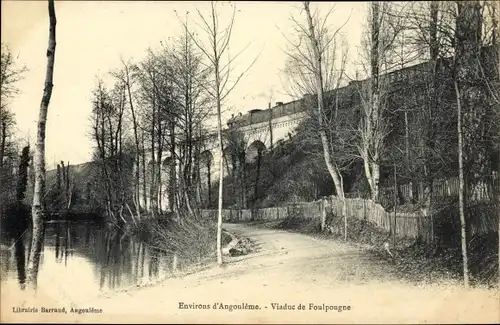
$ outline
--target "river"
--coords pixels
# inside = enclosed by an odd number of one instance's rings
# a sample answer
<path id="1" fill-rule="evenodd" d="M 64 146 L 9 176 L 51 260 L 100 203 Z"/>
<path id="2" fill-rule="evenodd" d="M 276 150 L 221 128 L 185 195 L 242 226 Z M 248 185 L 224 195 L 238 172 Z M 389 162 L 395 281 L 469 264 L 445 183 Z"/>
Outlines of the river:
<path id="1" fill-rule="evenodd" d="M 151 248 L 142 241 L 119 230 L 111 230 L 99 224 L 88 222 L 60 223 L 46 223 L 43 246 L 38 275 L 38 291 L 53 297 L 66 297 L 71 301 L 81 301 L 142 285 L 153 283 L 171 276 L 184 267 L 182 261 L 175 256 L 166 254 Z M 30 232 L 26 231 L 17 241 L 13 238 L 2 237 L 0 261 L 1 268 L 0 272 L 1 286 L 3 290 L 23 290 L 26 277 L 25 268 L 30 242 Z"/>

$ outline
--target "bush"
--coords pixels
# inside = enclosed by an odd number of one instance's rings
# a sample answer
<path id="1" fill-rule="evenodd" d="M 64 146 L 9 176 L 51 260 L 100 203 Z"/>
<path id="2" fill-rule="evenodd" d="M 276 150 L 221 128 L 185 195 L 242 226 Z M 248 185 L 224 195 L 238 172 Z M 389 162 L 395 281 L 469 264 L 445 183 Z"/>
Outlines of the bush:
<path id="1" fill-rule="evenodd" d="M 136 225 L 133 226 L 129 231 L 140 237 L 143 241 L 165 253 L 177 254 L 181 258 L 188 263 L 196 263 L 216 253 L 216 235 L 217 231 L 215 222 L 211 220 L 195 220 L 194 218 L 186 217 L 179 223 L 172 218 L 160 217 L 158 218 L 144 219 Z M 222 246 L 226 245 L 231 241 L 231 237 L 223 232 L 222 241 Z"/>

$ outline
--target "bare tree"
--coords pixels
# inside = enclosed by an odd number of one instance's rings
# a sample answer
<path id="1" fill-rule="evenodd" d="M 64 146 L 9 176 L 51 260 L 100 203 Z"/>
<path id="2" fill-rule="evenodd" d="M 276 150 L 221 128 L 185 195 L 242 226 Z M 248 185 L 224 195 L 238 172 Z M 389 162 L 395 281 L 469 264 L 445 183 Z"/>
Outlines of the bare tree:
<path id="1" fill-rule="evenodd" d="M 330 141 L 332 137 L 328 134 L 336 128 L 328 122 L 335 121 L 329 119 L 329 95 L 340 88 L 344 76 L 347 53 L 346 43 L 339 59 L 339 37 L 343 27 L 347 21 L 339 27 L 334 29 L 327 25 L 329 16 L 333 13 L 333 7 L 329 12 L 322 16 L 316 11 L 311 13 L 309 2 L 303 2 L 306 21 L 305 25 L 292 17 L 297 35 L 297 42 L 287 39 L 291 49 L 287 52 L 288 58 L 286 73 L 293 80 L 291 86 L 292 92 L 299 96 L 306 95 L 307 105 L 316 106 L 312 113 L 316 121 L 315 130 L 321 142 L 325 163 L 334 183 L 337 196 L 344 198 L 340 161 L 336 159 L 340 152 L 334 152 L 334 147 Z M 312 94 L 316 95 L 316 100 L 312 100 Z"/>
<path id="2" fill-rule="evenodd" d="M 16 154 L 15 141 L 13 138 L 13 132 L 16 124 L 13 112 L 10 111 L 8 106 L 11 99 L 15 97 L 19 91 L 17 84 L 22 78 L 27 69 L 23 66 L 19 66 L 16 59 L 6 43 L 1 43 L 0 81 L 0 168 L 0 182 L 1 186 L 0 213 L 1 214 L 3 203 L 8 201 L 9 191 L 15 187 L 9 181 L 10 172 L 8 168 L 4 168 L 4 162 L 7 157 L 11 160 L 16 159 Z"/>
<path id="3" fill-rule="evenodd" d="M 123 68 L 117 71 L 111 73 L 116 79 L 124 85 L 126 92 L 126 96 L 131 116 L 132 122 L 135 148 L 134 169 L 135 182 L 134 187 L 134 203 L 136 211 L 136 215 L 140 218 L 141 211 L 140 194 L 140 188 L 141 184 L 140 177 L 141 168 L 140 164 L 141 158 L 141 153 L 143 154 L 140 138 L 140 121 L 134 100 L 134 80 L 133 75 L 136 70 L 136 66 L 122 59 L 121 61 Z M 145 201 L 143 205 L 147 205 Z"/>
<path id="4" fill-rule="evenodd" d="M 460 226 L 461 238 L 461 244 L 463 264 L 463 274 L 465 287 L 469 287 L 468 257 L 467 252 L 467 245 L 466 226 L 464 206 L 465 187 L 464 182 L 463 155 L 463 148 L 462 113 L 462 107 L 461 103 L 462 101 L 459 89 L 458 83 L 455 79 L 454 84 L 456 93 L 457 107 L 457 120 L 458 142 L 458 151 L 459 173 L 459 212 L 461 227 Z"/>
<path id="5" fill-rule="evenodd" d="M 189 33 L 187 16 L 183 24 L 183 33 L 171 46 L 166 48 L 165 58 L 172 71 L 172 77 L 176 108 L 175 115 L 178 135 L 177 144 L 178 149 L 175 153 L 180 170 L 179 180 L 182 190 L 182 201 L 191 214 L 196 213 L 193 208 L 194 202 L 199 207 L 201 203 L 200 157 L 201 149 L 204 139 L 203 133 L 207 120 L 212 114 L 211 99 L 204 86 L 209 80 L 211 67 L 207 67 L 203 60 L 203 55 L 194 43 Z"/>
<path id="6" fill-rule="evenodd" d="M 19 89 L 17 87 L 17 83 L 22 79 L 23 75 L 28 69 L 24 66 L 19 67 L 13 54 L 7 44 L 1 42 L 1 48 L 0 75 L 0 88 L 1 100 L 0 107 L 2 110 L 6 108 L 9 102 L 9 100 L 19 93 Z"/>
<path id="7" fill-rule="evenodd" d="M 393 55 L 395 48 L 395 40 L 403 28 L 400 17 L 391 13 L 393 11 L 392 4 L 387 2 L 371 2 L 370 9 L 369 24 L 367 30 L 368 39 L 363 40 L 365 51 L 364 60 L 368 62 L 368 66 L 363 63 L 363 69 L 370 79 L 366 83 L 362 83 L 359 91 L 361 99 L 361 113 L 359 151 L 363 160 L 365 175 L 371 190 L 371 196 L 374 201 L 379 201 L 380 169 L 385 148 L 385 140 L 389 130 L 387 123 L 388 96 L 388 80 L 382 75 L 393 68 Z"/>
<path id="8" fill-rule="evenodd" d="M 492 124 L 488 115 L 493 117 L 485 98 L 484 83 L 481 77 L 481 50 L 483 46 L 482 28 L 483 16 L 481 1 L 456 2 L 455 54 L 453 62 L 453 77 L 457 103 L 458 152 L 460 188 L 459 197 L 463 266 L 464 285 L 468 288 L 469 282 L 467 248 L 467 238 L 464 207 L 477 189 L 481 176 L 492 171 L 488 169 L 488 150 L 494 149 L 487 139 L 492 137 L 484 129 Z"/>
<path id="9" fill-rule="evenodd" d="M 425 192 L 427 197 L 432 196 L 432 183 L 435 178 L 458 174 L 460 188 L 458 209 L 460 216 L 464 283 L 468 287 L 467 246 L 469 231 L 467 213 L 471 201 L 478 197 L 478 192 L 494 186 L 490 183 L 493 179 L 494 169 L 491 158 L 491 153 L 498 149 L 498 101 L 495 103 L 498 76 L 491 67 L 495 66 L 496 56 L 492 52 L 497 44 L 498 19 L 491 1 L 461 1 L 449 2 L 431 1 L 418 3 L 410 7 L 410 11 L 405 17 L 410 35 L 408 46 L 417 47 L 425 53 L 424 58 L 429 58 L 425 110 L 422 115 L 422 120 L 425 131 L 422 135 L 424 177 L 427 183 Z M 444 119 L 454 121 L 454 128 L 444 127 Z M 448 167 L 458 161 L 458 170 Z M 425 205 L 430 206 L 428 200 Z"/>
<path id="10" fill-rule="evenodd" d="M 45 191 L 45 136 L 48 108 L 53 88 L 53 81 L 56 41 L 56 15 L 55 11 L 54 0 L 48 0 L 49 24 L 49 40 L 47 52 L 47 65 L 44 90 L 40 106 L 38 125 L 37 140 L 34 153 L 35 181 L 32 211 L 32 221 L 33 225 L 32 234 L 32 242 L 28 267 L 28 284 L 32 284 L 36 289 L 36 282 L 42 244 L 43 240 L 44 226 L 43 220 L 44 204 L 43 200 Z"/>
<path id="11" fill-rule="evenodd" d="M 12 174 L 14 164 L 17 159 L 17 153 L 16 142 L 13 137 L 16 124 L 14 114 L 8 107 L 10 100 L 16 96 L 19 92 L 17 84 L 22 78 L 26 70 L 26 67 L 18 65 L 17 59 L 6 44 L 2 42 L 0 70 L 0 92 L 1 96 L 0 101 L 0 215 L 2 215 L 5 205 L 13 200 L 15 186 L 13 182 L 14 178 Z"/>
<path id="12" fill-rule="evenodd" d="M 159 182 L 157 170 L 161 169 L 161 158 L 163 146 L 163 139 L 161 136 L 161 122 L 159 118 L 159 79 L 159 61 L 155 53 L 149 48 L 145 59 L 137 65 L 138 70 L 136 76 L 139 86 L 139 103 L 142 109 L 141 115 L 143 121 L 142 125 L 143 131 L 149 141 L 149 151 L 151 155 L 151 160 L 145 163 L 147 167 L 145 182 L 149 187 L 149 209 L 154 218 L 158 210 L 158 190 Z M 144 155 L 143 159 L 147 159 Z"/>
<path id="13" fill-rule="evenodd" d="M 221 243 L 222 227 L 223 182 L 224 175 L 223 166 L 223 140 L 221 115 L 223 102 L 236 86 L 243 76 L 245 72 L 249 70 L 253 63 L 231 83 L 230 76 L 233 69 L 231 65 L 240 52 L 234 56 L 224 60 L 224 56 L 229 55 L 229 46 L 232 34 L 235 17 L 235 7 L 227 27 L 222 29 L 219 24 L 219 15 L 217 9 L 217 3 L 212 1 L 210 13 L 205 17 L 198 9 L 198 14 L 201 20 L 203 28 L 207 36 L 208 45 L 205 45 L 190 32 L 190 35 L 193 41 L 202 52 L 207 60 L 212 73 L 212 82 L 205 89 L 215 103 L 216 108 L 217 122 L 219 166 L 220 173 L 219 178 L 218 218 L 217 225 L 217 261 L 219 265 L 223 264 Z"/>
<path id="14" fill-rule="evenodd" d="M 98 196 L 98 202 L 105 210 L 111 222 L 126 222 L 122 215 L 124 208 L 129 209 L 128 202 L 130 197 L 134 198 L 133 192 L 128 189 L 133 188 L 134 182 L 130 183 L 128 172 L 132 172 L 129 158 L 131 153 L 124 140 L 124 134 L 125 88 L 123 84 L 119 82 L 115 84 L 114 88 L 110 91 L 105 87 L 102 80 L 98 77 L 96 88 L 93 93 L 93 108 L 91 118 L 92 128 L 91 137 L 96 146 L 95 159 L 99 168 L 99 176 L 96 180 L 97 190 L 101 195 Z M 135 214 L 130 216 L 134 220 L 141 217 Z"/>

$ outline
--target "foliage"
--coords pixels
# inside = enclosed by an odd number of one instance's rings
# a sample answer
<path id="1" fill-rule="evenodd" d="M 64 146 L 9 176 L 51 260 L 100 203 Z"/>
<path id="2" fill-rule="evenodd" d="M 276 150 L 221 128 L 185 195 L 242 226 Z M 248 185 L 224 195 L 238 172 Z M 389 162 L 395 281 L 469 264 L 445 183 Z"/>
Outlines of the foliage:
<path id="1" fill-rule="evenodd" d="M 23 231 L 27 229 L 31 221 L 30 214 L 30 210 L 28 205 L 24 203 L 26 193 L 28 178 L 28 168 L 30 159 L 29 152 L 29 145 L 23 148 L 20 160 L 17 176 L 17 185 L 15 186 L 16 194 L 15 201 L 7 201 L 1 206 L 2 210 L 1 217 L 2 227 L 6 234 L 17 239 Z"/>
<path id="2" fill-rule="evenodd" d="M 1 96 L 0 101 L 0 217 L 6 205 L 15 202 L 15 190 L 16 186 L 15 181 L 16 176 L 14 171 L 18 161 L 17 152 L 18 150 L 14 132 L 16 124 L 15 119 L 15 114 L 9 108 L 10 101 L 19 94 L 18 83 L 22 78 L 27 69 L 23 66 L 19 66 L 18 58 L 15 57 L 8 45 L 2 42 L 1 47 L 0 78 L 0 92 Z"/>
<path id="3" fill-rule="evenodd" d="M 19 203 L 25 198 L 25 193 L 27 188 L 28 174 L 28 170 L 30 158 L 30 150 L 29 146 L 25 146 L 22 151 L 19 167 L 18 176 L 18 180 L 17 193 L 16 198 Z"/>
<path id="4" fill-rule="evenodd" d="M 212 256 L 215 251 L 216 241 L 216 223 L 211 220 L 197 220 L 185 216 L 180 224 L 171 216 L 166 215 L 159 218 L 153 219 L 146 219 L 130 227 L 128 231 L 132 234 L 137 235 L 152 247 L 156 248 L 163 252 L 171 254 L 176 254 L 185 261 L 190 262 L 199 262 L 208 256 Z M 223 238 L 223 245 L 227 245 L 232 239 L 226 235 Z"/>
<path id="5" fill-rule="evenodd" d="M 240 187 L 241 181 L 230 175 L 225 180 L 225 189 L 234 193 L 238 193 L 242 190 L 246 191 L 245 195 L 250 207 L 258 207 L 273 206 L 296 201 L 312 201 L 322 196 L 332 194 L 333 187 L 332 181 L 322 159 L 321 153 L 307 143 L 302 142 L 299 131 L 297 137 L 276 146 L 272 152 L 268 151 L 263 154 L 261 158 L 259 184 L 257 196 L 254 192 L 258 166 L 256 161 L 245 163 L 244 188 Z M 226 206 L 238 206 L 238 195 L 227 195 Z M 346 175 L 346 184 L 350 185 L 350 179 Z M 309 137 L 305 137 L 303 141 L 308 141 Z"/>

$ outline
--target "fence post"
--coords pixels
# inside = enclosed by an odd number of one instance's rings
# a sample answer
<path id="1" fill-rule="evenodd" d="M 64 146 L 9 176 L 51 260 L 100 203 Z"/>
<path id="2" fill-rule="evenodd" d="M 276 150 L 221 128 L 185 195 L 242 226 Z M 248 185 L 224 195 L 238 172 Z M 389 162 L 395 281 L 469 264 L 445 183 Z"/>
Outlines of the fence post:
<path id="1" fill-rule="evenodd" d="M 279 220 L 279 207 L 276 207 L 276 220 Z"/>

